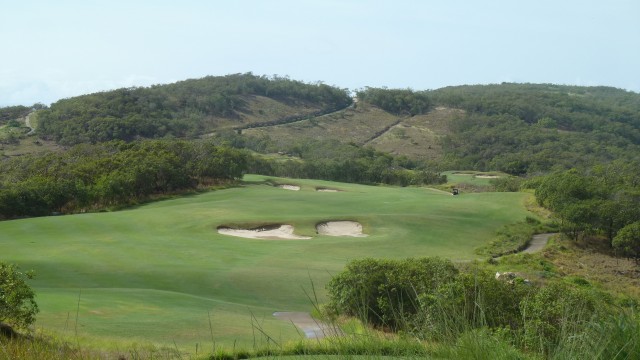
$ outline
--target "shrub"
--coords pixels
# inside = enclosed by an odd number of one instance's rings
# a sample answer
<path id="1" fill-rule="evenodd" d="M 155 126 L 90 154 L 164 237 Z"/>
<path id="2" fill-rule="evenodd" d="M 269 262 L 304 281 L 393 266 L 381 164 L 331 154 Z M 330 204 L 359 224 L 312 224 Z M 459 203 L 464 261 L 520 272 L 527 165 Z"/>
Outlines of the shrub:
<path id="1" fill-rule="evenodd" d="M 38 311 L 38 307 L 34 299 L 35 294 L 25 280 L 33 278 L 33 274 L 30 272 L 24 273 L 20 272 L 17 266 L 12 264 L 0 263 L 0 322 L 4 322 L 19 329 L 25 329 L 35 321 L 35 316 Z"/>
<path id="2" fill-rule="evenodd" d="M 327 286 L 331 299 L 327 309 L 335 313 L 355 316 L 366 322 L 376 326 L 383 326 L 395 329 L 405 328 L 420 308 L 419 297 L 429 294 L 433 294 L 439 286 L 453 281 L 458 272 L 450 261 L 437 258 L 429 258 L 398 260 L 379 260 L 368 258 L 350 262 L 344 271 L 333 278 Z"/>
<path id="3" fill-rule="evenodd" d="M 604 301 L 597 298 L 598 294 L 589 289 L 577 288 L 564 283 L 552 283 L 540 289 L 531 298 L 525 299 L 521 305 L 524 321 L 523 344 L 525 348 L 544 354 L 549 354 L 567 339 L 574 335 L 583 333 L 589 325 L 605 314 Z"/>

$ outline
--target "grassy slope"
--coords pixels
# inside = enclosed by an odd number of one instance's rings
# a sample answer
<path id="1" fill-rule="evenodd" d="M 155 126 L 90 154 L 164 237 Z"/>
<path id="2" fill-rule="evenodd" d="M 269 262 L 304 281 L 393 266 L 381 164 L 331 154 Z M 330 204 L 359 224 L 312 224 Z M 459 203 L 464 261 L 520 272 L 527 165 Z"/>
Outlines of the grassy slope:
<path id="1" fill-rule="evenodd" d="M 276 120 L 293 116 L 302 116 L 322 110 L 320 104 L 300 100 L 294 101 L 293 100 L 287 101 L 279 100 L 267 97 L 254 95 L 246 95 L 241 98 L 246 101 L 246 105 L 242 110 L 238 111 L 238 117 L 210 117 L 204 120 L 206 131 L 229 128 L 263 122 Z"/>
<path id="2" fill-rule="evenodd" d="M 455 259 L 473 259 L 473 249 L 493 236 L 495 229 L 506 223 L 522 220 L 527 213 L 523 206 L 524 193 L 489 193 L 467 194 L 457 197 L 421 188 L 374 187 L 309 180 L 290 180 L 304 188 L 296 192 L 261 184 L 263 177 L 247 176 L 247 186 L 154 203 L 126 211 L 0 222 L 0 252 L 2 260 L 16 263 L 25 269 L 36 269 L 38 276 L 34 283 L 42 311 L 37 325 L 73 333 L 79 296 L 78 334 L 120 341 L 149 341 L 187 346 L 212 341 L 207 317 L 210 312 L 216 341 L 230 346 L 236 339 L 246 346 L 252 342 L 251 312 L 271 336 L 280 339 L 296 337 L 292 325 L 272 320 L 271 312 L 281 310 L 310 310 L 311 306 L 302 289 L 309 289 L 311 278 L 322 296 L 324 285 L 331 275 L 339 271 L 348 260 L 367 256 L 392 258 L 439 255 Z M 271 241 L 243 239 L 218 235 L 214 229 L 222 223 L 288 223 L 294 225 L 298 234 L 314 236 L 312 241 Z M 331 219 L 352 219 L 360 221 L 370 236 L 363 238 L 315 236 L 314 223 Z M 316 185 L 346 190 L 339 193 L 322 193 L 314 191 Z"/>
<path id="3" fill-rule="evenodd" d="M 259 135 L 266 134 L 278 143 L 288 143 L 292 137 L 299 138 L 326 139 L 337 139 L 344 142 L 353 142 L 361 145 L 374 136 L 377 131 L 391 125 L 398 120 L 397 116 L 388 113 L 376 107 L 364 104 L 358 104 L 355 108 L 351 108 L 331 114 L 289 124 L 251 129 L 248 129 L 242 132 L 249 135 Z"/>
<path id="4" fill-rule="evenodd" d="M 399 155 L 405 155 L 411 158 L 417 158 L 433 160 L 440 160 L 443 154 L 441 137 L 449 133 L 448 123 L 454 118 L 464 113 L 460 110 L 438 107 L 426 114 L 404 118 L 396 125 L 388 131 L 375 139 L 368 144 L 380 151 L 388 152 Z"/>
<path id="5" fill-rule="evenodd" d="M 277 142 L 285 144 L 290 142 L 292 138 L 299 139 L 307 138 L 318 139 L 336 139 L 345 143 L 352 142 L 362 145 L 369 145 L 380 151 L 388 152 L 413 158 L 424 158 L 435 160 L 442 158 L 442 148 L 440 138 L 448 132 L 448 124 L 452 118 L 460 115 L 461 111 L 443 108 L 437 108 L 427 114 L 410 117 L 394 115 L 374 106 L 359 101 L 355 108 L 351 108 L 332 114 L 284 125 L 265 127 L 246 130 L 242 132 L 249 135 L 267 135 Z"/>

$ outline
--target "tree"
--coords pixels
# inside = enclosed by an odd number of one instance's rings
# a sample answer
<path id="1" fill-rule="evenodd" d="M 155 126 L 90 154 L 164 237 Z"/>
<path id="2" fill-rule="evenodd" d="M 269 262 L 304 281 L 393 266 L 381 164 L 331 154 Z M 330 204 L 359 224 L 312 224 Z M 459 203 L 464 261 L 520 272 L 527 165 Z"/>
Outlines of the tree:
<path id="1" fill-rule="evenodd" d="M 625 255 L 633 258 L 637 261 L 640 261 L 640 221 L 637 221 L 626 226 L 619 231 L 613 240 L 613 245 L 614 249 L 621 251 L 623 255 Z"/>
<path id="2" fill-rule="evenodd" d="M 33 278 L 33 272 L 28 272 L 24 273 L 20 272 L 17 266 L 0 262 L 0 321 L 19 329 L 25 329 L 35 321 L 35 316 L 39 309 L 34 299 L 35 293 L 25 281 Z"/>

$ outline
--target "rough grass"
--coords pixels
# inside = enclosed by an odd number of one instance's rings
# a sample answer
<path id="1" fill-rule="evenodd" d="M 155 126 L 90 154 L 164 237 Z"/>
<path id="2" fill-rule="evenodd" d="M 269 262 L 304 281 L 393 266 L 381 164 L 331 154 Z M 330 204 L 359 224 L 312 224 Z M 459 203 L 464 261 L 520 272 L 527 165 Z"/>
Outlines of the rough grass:
<path id="1" fill-rule="evenodd" d="M 355 108 L 351 108 L 331 114 L 317 117 L 289 124 L 244 130 L 243 133 L 256 136 L 267 135 L 278 144 L 289 144 L 292 138 L 301 139 L 307 138 L 314 139 L 336 139 L 345 143 L 352 142 L 359 144 L 364 144 L 375 135 L 377 131 L 381 130 L 397 121 L 398 117 L 378 108 L 360 102 Z"/>
<path id="2" fill-rule="evenodd" d="M 377 107 L 361 101 L 354 107 L 331 114 L 289 124 L 252 129 L 246 129 L 243 133 L 256 136 L 267 135 L 278 144 L 289 144 L 292 138 L 301 139 L 307 138 L 314 139 L 333 139 L 346 143 L 352 142 L 361 145 L 371 146 L 377 150 L 399 155 L 405 155 L 411 158 L 431 159 L 435 160 L 441 158 L 443 154 L 440 139 L 449 132 L 447 124 L 455 117 L 460 115 L 460 110 L 441 108 L 434 109 L 427 114 L 410 117 L 400 116 L 389 113 Z"/>
<path id="3" fill-rule="evenodd" d="M 238 117 L 211 117 L 205 120 L 203 124 L 206 131 L 211 131 L 263 122 L 276 120 L 293 116 L 309 114 L 322 110 L 316 103 L 301 101 L 297 101 L 293 102 L 284 100 L 278 100 L 262 96 L 252 95 L 243 96 L 246 106 L 238 112 Z"/>
<path id="4" fill-rule="evenodd" d="M 424 115 L 418 115 L 401 119 L 399 123 L 383 134 L 372 141 L 368 144 L 380 151 L 401 155 L 405 155 L 410 158 L 426 159 L 436 161 L 442 159 L 443 153 L 441 138 L 450 133 L 448 125 L 453 119 L 463 113 L 459 110 L 446 108 L 437 108 Z"/>
<path id="5" fill-rule="evenodd" d="M 321 302 L 324 298 L 323 285 L 350 260 L 364 257 L 397 258 L 438 255 L 458 260 L 476 259 L 473 249 L 491 238 L 498 227 L 524 219 L 529 214 L 522 205 L 523 193 L 489 193 L 465 194 L 456 197 L 422 188 L 377 187 L 309 180 L 294 180 L 303 188 L 298 192 L 283 190 L 265 183 L 266 177 L 247 175 L 245 187 L 222 190 L 149 204 L 125 211 L 39 218 L 0 222 L 0 252 L 5 260 L 36 271 L 37 277 L 33 283 L 41 310 L 36 327 L 56 330 L 68 336 L 80 336 L 84 343 L 94 341 L 97 347 L 124 347 L 133 344 L 172 344 L 192 351 L 197 346 L 251 346 L 273 342 L 282 343 L 300 336 L 291 324 L 277 321 L 270 315 L 275 311 L 311 311 L 311 306 L 305 291 L 314 282 Z M 315 236 L 312 241 L 270 241 L 243 239 L 216 234 L 216 227 L 231 223 L 287 223 L 295 226 L 297 235 Z M 363 224 L 367 238 L 328 237 L 315 235 L 315 223 L 327 220 L 357 220 Z M 338 193 L 322 193 L 315 191 L 316 186 L 345 190 Z M 274 179 L 279 183 L 289 183 L 287 179 Z"/>

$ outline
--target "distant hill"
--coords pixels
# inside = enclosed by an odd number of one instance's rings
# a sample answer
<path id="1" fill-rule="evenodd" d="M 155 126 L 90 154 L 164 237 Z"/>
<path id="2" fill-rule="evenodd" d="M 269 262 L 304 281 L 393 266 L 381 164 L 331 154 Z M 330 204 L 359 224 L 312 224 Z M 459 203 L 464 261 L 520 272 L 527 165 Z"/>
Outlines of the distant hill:
<path id="1" fill-rule="evenodd" d="M 538 173 L 558 169 L 586 166 L 595 163 L 603 163 L 616 159 L 634 159 L 640 155 L 640 94 L 607 87 L 582 87 L 545 84 L 501 84 L 451 87 L 430 91 L 419 91 L 369 88 L 359 92 L 357 106 L 334 114 L 285 125 L 248 130 L 245 134 L 260 137 L 270 137 L 277 145 L 283 148 L 294 139 L 336 139 L 415 159 L 435 162 L 448 169 L 500 170 L 512 174 Z"/>
<path id="2" fill-rule="evenodd" d="M 640 94 L 607 87 L 586 87 L 545 84 L 511 84 L 458 86 L 426 91 L 415 91 L 407 89 L 366 88 L 358 91 L 355 104 L 347 90 L 318 83 L 309 84 L 285 78 L 258 76 L 249 73 L 181 81 L 173 84 L 140 88 L 120 89 L 61 100 L 36 113 L 38 137 L 64 145 L 120 140 L 131 141 L 144 138 L 190 138 L 209 137 L 218 141 L 264 153 L 301 154 L 300 150 L 326 140 L 367 147 L 445 169 L 498 170 L 517 175 L 536 173 L 608 162 L 615 159 L 635 159 L 640 153 Z M 7 116 L 25 108 L 6 109 Z M 331 146 L 321 146 L 324 151 Z"/>
<path id="3" fill-rule="evenodd" d="M 322 84 L 308 84 L 286 78 L 258 76 L 248 73 L 181 81 L 173 84 L 152 86 L 144 88 L 127 88 L 81 96 L 58 101 L 49 108 L 38 113 L 38 136 L 66 145 L 117 140 L 131 141 L 140 138 L 179 137 L 195 137 L 216 129 L 249 127 L 253 124 L 280 123 L 329 112 L 351 105 L 352 100 L 346 90 Z"/>

